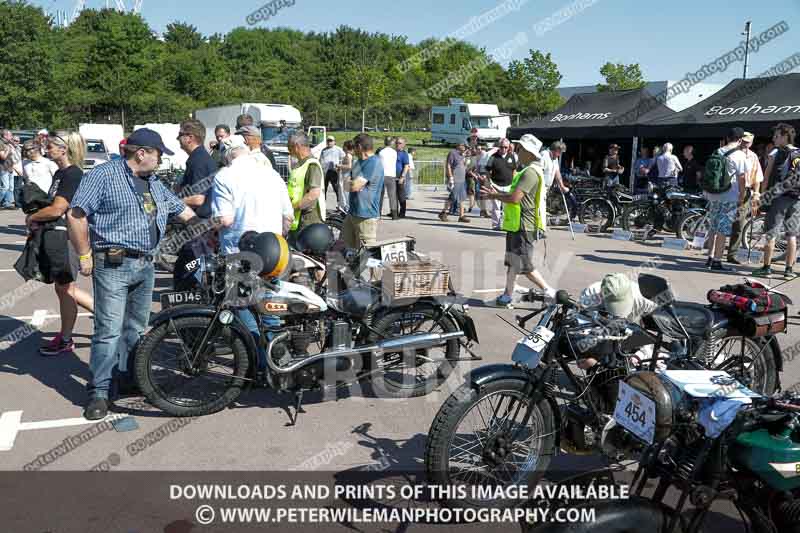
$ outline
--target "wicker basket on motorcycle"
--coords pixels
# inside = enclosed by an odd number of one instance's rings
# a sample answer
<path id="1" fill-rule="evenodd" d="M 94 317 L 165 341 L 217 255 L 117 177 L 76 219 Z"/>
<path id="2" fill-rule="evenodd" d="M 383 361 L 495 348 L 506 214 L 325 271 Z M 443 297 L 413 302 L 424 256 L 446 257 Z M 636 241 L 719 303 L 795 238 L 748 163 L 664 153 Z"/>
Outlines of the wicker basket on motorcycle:
<path id="1" fill-rule="evenodd" d="M 449 288 L 449 267 L 437 262 L 428 260 L 410 260 L 404 263 L 392 263 L 384 265 L 382 284 L 385 302 L 390 303 L 396 300 L 436 296 L 447 296 Z"/>

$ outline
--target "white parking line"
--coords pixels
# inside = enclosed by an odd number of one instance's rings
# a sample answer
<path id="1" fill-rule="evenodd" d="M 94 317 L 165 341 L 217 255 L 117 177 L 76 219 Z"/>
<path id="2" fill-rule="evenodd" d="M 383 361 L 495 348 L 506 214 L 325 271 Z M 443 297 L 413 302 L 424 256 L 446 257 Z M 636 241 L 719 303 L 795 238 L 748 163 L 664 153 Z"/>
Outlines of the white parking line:
<path id="1" fill-rule="evenodd" d="M 31 325 L 35 326 L 36 328 L 40 328 L 48 318 L 48 310 L 36 310 L 31 318 Z"/>
<path id="2" fill-rule="evenodd" d="M 129 416 L 124 414 L 112 414 L 101 420 L 93 421 L 88 420 L 82 417 L 65 419 L 22 423 L 21 419 L 23 411 L 11 411 L 0 414 L 0 451 L 12 451 L 18 432 L 21 431 L 43 429 L 49 429 L 74 426 L 94 424 L 105 421 L 108 422 Z"/>
<path id="3" fill-rule="evenodd" d="M 505 288 L 500 288 L 498 289 L 486 289 L 474 290 L 471 292 L 476 293 L 490 293 L 501 292 L 505 290 Z"/>
<path id="4" fill-rule="evenodd" d="M 33 315 L 28 316 L 8 317 L 0 317 L 0 321 L 26 321 L 30 320 L 39 319 L 43 322 L 50 319 L 60 318 L 60 314 L 56 314 L 36 315 L 36 310 Z M 77 317 L 92 317 L 95 316 L 91 313 L 79 313 Z"/>

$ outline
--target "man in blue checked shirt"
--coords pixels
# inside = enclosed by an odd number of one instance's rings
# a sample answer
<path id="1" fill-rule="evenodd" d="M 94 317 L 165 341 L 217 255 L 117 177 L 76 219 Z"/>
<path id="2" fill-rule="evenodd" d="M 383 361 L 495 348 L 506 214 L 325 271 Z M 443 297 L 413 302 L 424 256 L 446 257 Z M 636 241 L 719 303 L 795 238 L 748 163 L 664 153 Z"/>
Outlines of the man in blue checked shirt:
<path id="1" fill-rule="evenodd" d="M 154 176 L 162 154 L 173 155 L 157 132 L 145 128 L 135 131 L 128 139 L 124 149 L 124 159 L 109 162 L 95 168 L 84 177 L 72 201 L 68 215 L 70 238 L 79 256 L 81 275 L 90 276 L 94 269 L 93 284 L 95 302 L 94 333 L 92 339 L 90 365 L 92 378 L 87 387 L 90 397 L 83 416 L 89 420 L 102 419 L 107 415 L 112 381 L 116 378 L 120 391 L 131 387 L 132 381 L 128 368 L 128 356 L 148 324 L 154 283 L 153 251 L 164 234 L 168 217 L 177 216 L 181 221 L 188 222 L 196 217 L 195 213 Z"/>

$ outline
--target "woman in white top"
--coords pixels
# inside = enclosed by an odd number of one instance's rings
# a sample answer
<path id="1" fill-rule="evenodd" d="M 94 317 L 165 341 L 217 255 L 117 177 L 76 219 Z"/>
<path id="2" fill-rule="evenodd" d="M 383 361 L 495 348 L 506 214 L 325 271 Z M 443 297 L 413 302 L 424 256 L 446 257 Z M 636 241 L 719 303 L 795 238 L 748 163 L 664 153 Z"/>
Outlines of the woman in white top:
<path id="1" fill-rule="evenodd" d="M 342 192 L 342 201 L 341 205 L 344 210 L 349 211 L 349 197 L 351 174 L 353 163 L 354 146 L 352 141 L 348 140 L 343 145 L 344 156 L 341 161 L 337 166 L 340 177 L 340 189 Z"/>
<path id="2" fill-rule="evenodd" d="M 678 175 L 683 169 L 679 159 L 672 153 L 673 149 L 673 145 L 670 143 L 665 143 L 662 147 L 662 153 L 657 157 L 656 161 L 658 169 L 658 178 L 669 178 L 668 183 L 671 185 L 677 185 L 677 179 Z"/>
<path id="3" fill-rule="evenodd" d="M 35 141 L 31 140 L 24 143 L 23 148 L 23 177 L 28 182 L 35 183 L 42 191 L 46 193 L 50 190 L 55 173 L 58 171 L 58 165 L 53 161 L 42 156 L 40 146 Z"/>

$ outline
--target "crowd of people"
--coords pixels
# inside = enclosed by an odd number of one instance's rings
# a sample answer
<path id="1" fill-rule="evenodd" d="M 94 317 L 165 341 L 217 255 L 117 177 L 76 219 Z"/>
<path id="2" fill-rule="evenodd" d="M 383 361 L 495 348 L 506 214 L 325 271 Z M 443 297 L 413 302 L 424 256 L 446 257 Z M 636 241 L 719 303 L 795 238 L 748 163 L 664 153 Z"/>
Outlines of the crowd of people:
<path id="1" fill-rule="evenodd" d="M 248 232 L 281 234 L 291 243 L 304 229 L 325 222 L 328 209 L 325 196 L 332 187 L 339 209 L 346 213 L 341 236 L 348 249 L 376 243 L 381 215 L 392 221 L 405 217 L 414 171 L 414 153 L 403 138 L 388 137 L 377 151 L 369 134 L 359 134 L 339 147 L 330 135 L 318 159 L 313 156 L 309 138 L 297 130 L 288 137 L 288 151 L 294 162 L 285 180 L 276 169 L 275 156 L 248 115 L 241 115 L 234 126 L 216 125 L 212 150 L 206 149 L 206 126 L 193 118 L 180 123 L 178 142 L 188 156 L 184 176 L 177 193 L 155 176 L 163 155 L 173 155 L 157 132 L 139 128 L 121 143 L 119 156 L 84 173 L 85 140 L 76 131 L 54 136 L 43 130 L 36 138 L 21 144 L 5 129 L 0 144 L 0 206 L 25 210 L 30 246 L 36 246 L 31 276 L 54 285 L 60 306 L 61 326 L 58 334 L 39 349 L 42 356 L 55 356 L 74 350 L 72 334 L 79 306 L 94 314 L 86 419 L 97 420 L 107 415 L 110 397 L 136 389 L 128 359 L 149 321 L 155 274 L 152 258 L 165 238 L 168 218 L 208 226 L 203 236 L 182 244 L 174 278 L 176 290 L 198 276 L 197 261 L 211 253 L 237 254 L 241 237 Z M 767 208 L 766 228 L 770 239 L 759 275 L 770 275 L 775 238 L 783 231 L 788 243 L 785 276 L 793 279 L 800 208 L 800 186 L 788 178 L 800 169 L 800 151 L 794 146 L 796 131 L 788 124 L 775 126 L 771 150 L 764 158 L 752 150 L 753 135 L 735 127 L 703 166 L 694 159 L 692 146 L 683 146 L 681 158 L 674 155 L 671 143 L 665 143 L 654 158 L 645 147 L 634 165 L 637 177 L 681 180 L 683 187 L 706 191 L 711 233 L 707 267 L 712 270 L 729 271 L 721 262 L 729 239 L 727 262 L 734 262 L 746 216 Z M 545 147 L 535 135 L 528 134 L 515 141 L 500 139 L 492 148 L 478 143 L 475 135 L 448 153 L 445 170 L 449 194 L 439 218 L 444 222 L 454 209 L 461 223 L 469 222 L 468 213 L 478 204 L 481 216 L 490 218 L 493 229 L 505 232 L 506 287 L 495 303 L 510 308 L 518 276 L 523 275 L 552 298 L 555 292 L 534 265 L 534 249 L 545 236 L 547 191 L 554 186 L 575 202 L 561 168 L 567 148 L 560 140 Z M 614 143 L 601 163 L 604 178 L 614 185 L 626 171 Z M 92 277 L 92 295 L 75 286 L 79 274 Z M 256 319 L 246 310 L 239 313 L 242 322 L 258 336 Z"/>

